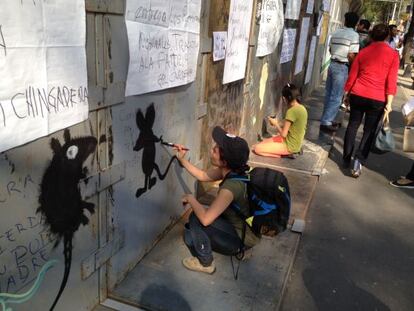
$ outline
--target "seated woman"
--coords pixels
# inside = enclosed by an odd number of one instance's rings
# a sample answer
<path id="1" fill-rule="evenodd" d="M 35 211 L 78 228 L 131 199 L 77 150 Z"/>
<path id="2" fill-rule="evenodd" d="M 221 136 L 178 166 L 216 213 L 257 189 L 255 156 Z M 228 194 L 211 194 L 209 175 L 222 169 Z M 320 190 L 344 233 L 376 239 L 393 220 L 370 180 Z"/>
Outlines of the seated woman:
<path id="1" fill-rule="evenodd" d="M 288 107 L 286 114 L 284 123 L 282 127 L 278 124 L 277 118 L 269 117 L 269 123 L 276 128 L 279 133 L 279 135 L 266 139 L 254 146 L 253 151 L 257 154 L 262 156 L 275 157 L 287 156 L 288 155 L 300 152 L 306 129 L 308 116 L 306 108 L 300 103 L 301 97 L 299 89 L 292 84 L 288 84 L 282 89 L 282 97 L 284 102 L 287 103 Z"/>

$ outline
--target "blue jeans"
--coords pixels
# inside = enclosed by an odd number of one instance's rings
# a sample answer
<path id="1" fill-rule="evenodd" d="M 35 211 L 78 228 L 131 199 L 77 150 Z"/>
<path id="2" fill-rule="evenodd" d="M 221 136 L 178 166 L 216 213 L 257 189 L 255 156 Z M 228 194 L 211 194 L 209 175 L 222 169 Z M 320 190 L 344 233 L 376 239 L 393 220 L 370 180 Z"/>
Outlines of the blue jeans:
<path id="1" fill-rule="evenodd" d="M 328 71 L 328 75 L 326 83 L 326 91 L 325 96 L 324 107 L 322 116 L 321 121 L 321 125 L 332 125 L 333 120 L 334 121 L 338 111 L 341 104 L 344 88 L 345 83 L 348 77 L 348 66 L 334 61 L 331 61 Z"/>
<path id="2" fill-rule="evenodd" d="M 203 226 L 194 213 L 190 214 L 189 221 L 185 226 L 184 237 L 184 241 L 193 256 L 198 258 L 200 262 L 203 266 L 209 266 L 213 260 L 212 250 L 213 250 L 224 255 L 237 255 L 243 247 L 243 244 L 232 224 L 231 224 L 222 216 L 218 217 L 213 223 L 208 226 Z"/>

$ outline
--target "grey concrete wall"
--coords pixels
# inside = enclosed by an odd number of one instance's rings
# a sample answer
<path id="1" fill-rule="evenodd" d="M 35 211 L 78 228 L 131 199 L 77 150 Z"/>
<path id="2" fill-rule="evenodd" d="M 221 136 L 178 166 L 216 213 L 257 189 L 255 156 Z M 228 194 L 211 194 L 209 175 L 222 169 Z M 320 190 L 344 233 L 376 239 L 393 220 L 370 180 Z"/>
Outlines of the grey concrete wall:
<path id="1" fill-rule="evenodd" d="M 90 108 L 89 120 L 70 128 L 71 134 L 79 136 L 94 135 L 99 141 L 97 152 L 86 161 L 92 181 L 82 185 L 82 191 L 96 207 L 96 213 L 90 216 L 90 224 L 82 227 L 75 235 L 72 270 L 68 284 L 59 304 L 58 310 L 89 310 L 107 295 L 134 265 L 147 253 L 169 225 L 184 213 L 179 199 L 184 192 L 194 191 L 194 181 L 174 163 L 164 180 L 160 180 L 155 171 L 144 173 L 143 166 L 148 159 L 143 150 L 137 151 L 133 149 L 141 132 L 136 123 L 136 114 L 140 109 L 144 113 L 153 104 L 155 115 L 152 133 L 169 141 L 183 144 L 190 148 L 189 155 L 192 161 L 200 166 L 207 166 L 211 140 L 210 133 L 213 126 L 221 125 L 245 137 L 251 143 L 255 142 L 265 115 L 281 112 L 286 108 L 280 105 L 280 92 L 283 85 L 291 80 L 309 94 L 319 78 L 320 61 L 315 63 L 312 82 L 303 87 L 307 58 L 307 51 L 302 72 L 293 77 L 294 61 L 280 65 L 281 40 L 274 54 L 261 58 L 255 57 L 258 28 L 257 7 L 259 0 L 255 0 L 247 67 L 246 79 L 222 86 L 224 61 L 212 63 L 212 31 L 226 30 L 230 0 L 217 0 L 203 1 L 200 39 L 201 45 L 198 60 L 196 81 L 187 85 L 148 94 L 124 98 L 124 91 L 129 59 L 127 38 L 124 18 L 125 0 L 87 0 L 87 52 Z M 52 157 L 49 141 L 53 136 L 63 142 L 63 132 L 62 131 L 0 154 L 0 292 L 22 292 L 30 287 L 40 268 L 48 260 L 56 258 L 61 263 L 47 273 L 38 293 L 27 304 L 15 306 L 15 310 L 28 310 L 28 304 L 32 310 L 44 310 L 49 307 L 55 295 L 63 273 L 62 245 L 54 249 L 37 213 L 39 189 L 44 171 Z M 172 149 L 156 144 L 155 155 L 150 156 L 163 173 L 172 157 Z M 145 176 L 156 177 L 156 183 L 136 198 L 136 190 L 144 186 Z M 312 15 L 305 14 L 311 17 L 311 24 L 306 51 L 314 31 Z M 319 44 L 316 59 L 320 59 L 325 47 Z M 300 21 L 285 23 L 290 26 L 300 27 Z M 301 17 L 308 1 L 303 0 Z M 298 28 L 296 44 L 300 41 Z M 315 12 L 320 5 L 316 1 Z"/>

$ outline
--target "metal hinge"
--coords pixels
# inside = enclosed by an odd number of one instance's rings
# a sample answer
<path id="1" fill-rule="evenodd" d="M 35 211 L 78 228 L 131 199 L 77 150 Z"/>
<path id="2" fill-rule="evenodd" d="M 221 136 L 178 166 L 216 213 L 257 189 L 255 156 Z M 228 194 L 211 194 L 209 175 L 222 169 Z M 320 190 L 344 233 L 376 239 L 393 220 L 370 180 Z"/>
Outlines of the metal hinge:
<path id="1" fill-rule="evenodd" d="M 118 234 L 115 234 L 113 239 L 107 243 L 101 248 L 98 249 L 84 260 L 82 261 L 81 266 L 81 275 L 82 281 L 86 279 L 90 276 L 108 261 L 112 257 L 117 253 L 124 247 L 125 241 L 125 231 L 119 231 Z"/>

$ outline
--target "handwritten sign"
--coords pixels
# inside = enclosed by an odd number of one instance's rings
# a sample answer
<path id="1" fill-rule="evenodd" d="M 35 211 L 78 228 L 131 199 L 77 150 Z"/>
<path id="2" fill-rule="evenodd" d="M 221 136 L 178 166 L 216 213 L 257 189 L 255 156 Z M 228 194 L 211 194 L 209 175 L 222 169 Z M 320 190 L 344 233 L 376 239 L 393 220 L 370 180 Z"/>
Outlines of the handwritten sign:
<path id="1" fill-rule="evenodd" d="M 227 36 L 227 32 L 213 32 L 213 61 L 217 61 L 221 60 L 225 58 L 226 48 Z"/>
<path id="2" fill-rule="evenodd" d="M 285 17 L 286 19 L 297 20 L 299 19 L 299 17 L 301 6 L 301 0 L 287 0 L 286 7 Z"/>
<path id="3" fill-rule="evenodd" d="M 321 10 L 325 12 L 329 12 L 330 8 L 330 1 L 328 0 L 322 0 Z"/>
<path id="4" fill-rule="evenodd" d="M 310 80 L 312 75 L 314 62 L 315 57 L 316 41 L 316 36 L 313 36 L 311 42 L 309 51 L 307 67 L 306 72 L 305 80 L 305 84 L 309 83 Z"/>
<path id="5" fill-rule="evenodd" d="M 23 144 L 85 120 L 88 118 L 86 53 L 85 48 L 86 29 L 84 0 L 66 0 L 44 1 L 36 0 L 28 1 L 2 0 L 0 15 L 0 152 Z"/>
<path id="6" fill-rule="evenodd" d="M 242 0 L 231 0 L 230 9 L 228 31 L 228 35 L 225 64 L 224 67 L 223 84 L 225 84 L 242 79 L 245 77 L 246 64 L 247 60 L 249 36 L 253 4 L 253 0 L 244 1 Z"/>
<path id="7" fill-rule="evenodd" d="M 296 60 L 295 67 L 294 75 L 295 75 L 302 71 L 304 62 L 304 58 L 309 27 L 310 19 L 309 17 L 304 17 L 302 20 L 300 35 L 299 44 L 297 50 Z"/>
<path id="8" fill-rule="evenodd" d="M 288 62 L 292 60 L 295 48 L 296 34 L 296 29 L 292 28 L 289 28 L 284 30 L 283 37 L 282 49 L 280 59 L 280 64 Z"/>
<path id="9" fill-rule="evenodd" d="M 308 0 L 307 6 L 306 13 L 311 14 L 313 13 L 314 4 L 314 0 Z"/>
<path id="10" fill-rule="evenodd" d="M 127 0 L 125 17 L 129 43 L 130 58 L 126 88 L 126 96 L 136 95 L 187 84 L 195 80 L 197 63 L 199 52 L 200 13 L 201 0 Z"/>
<path id="11" fill-rule="evenodd" d="M 283 6 L 282 0 L 264 0 L 262 3 L 262 8 L 261 12 L 260 25 L 256 55 L 257 57 L 264 56 L 270 54 L 274 52 L 280 39 L 284 25 Z"/>

